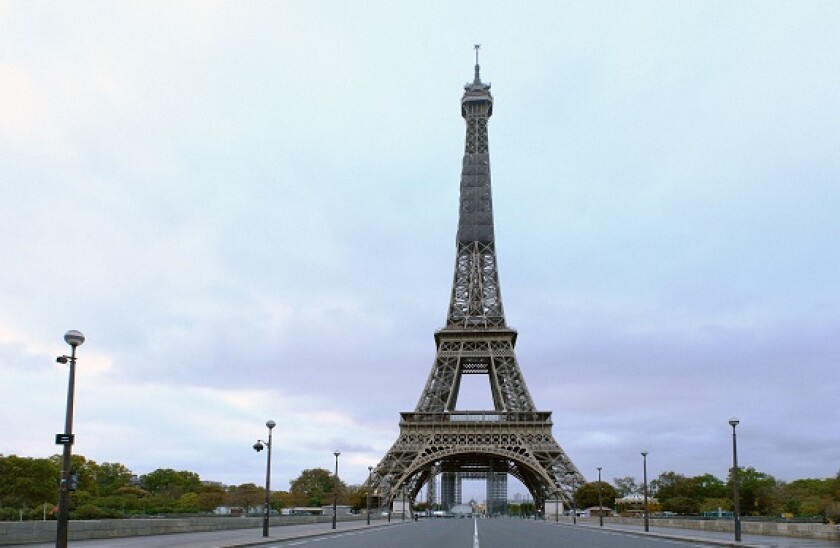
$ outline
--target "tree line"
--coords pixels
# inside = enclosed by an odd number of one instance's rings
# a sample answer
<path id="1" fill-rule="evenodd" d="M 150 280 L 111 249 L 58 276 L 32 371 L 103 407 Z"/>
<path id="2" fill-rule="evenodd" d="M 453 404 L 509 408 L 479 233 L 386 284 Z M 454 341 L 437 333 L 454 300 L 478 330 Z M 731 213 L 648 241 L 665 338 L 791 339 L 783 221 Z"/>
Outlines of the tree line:
<path id="1" fill-rule="evenodd" d="M 738 468 L 740 514 L 746 516 L 820 517 L 824 520 L 840 524 L 840 470 L 834 478 L 816 479 L 800 479 L 789 482 L 781 481 L 752 467 Z M 724 481 L 709 473 L 691 477 L 668 470 L 650 481 L 648 487 L 649 495 L 657 500 L 649 506 L 649 511 L 669 512 L 682 515 L 695 515 L 733 510 L 733 491 L 732 474 Z M 644 488 L 633 477 L 615 478 L 615 498 L 642 493 Z M 597 481 L 581 487 L 574 493 L 580 507 L 597 506 Z M 613 500 L 604 496 L 603 501 Z"/>
<path id="2" fill-rule="evenodd" d="M 96 519 L 171 514 L 209 513 L 220 507 L 228 507 L 246 513 L 261 513 L 265 500 L 265 488 L 252 483 L 230 486 L 203 480 L 195 472 L 160 469 L 138 476 L 121 463 L 97 463 L 80 455 L 72 455 L 72 466 L 76 488 L 71 494 L 71 519 Z M 741 514 L 750 516 L 817 516 L 840 523 L 840 471 L 835 478 L 798 480 L 786 483 L 750 467 L 739 469 Z M 54 519 L 61 465 L 60 454 L 45 459 L 0 454 L 0 520 L 37 519 Z M 649 495 L 656 498 L 656 506 L 649 509 L 684 514 L 697 514 L 732 509 L 732 478 L 724 482 L 711 474 L 689 477 L 673 472 L 665 472 L 649 482 Z M 271 506 L 275 511 L 295 507 L 321 507 L 335 502 L 360 510 L 367 506 L 368 494 L 365 485 L 347 485 L 325 468 L 306 469 L 291 482 L 288 490 L 271 491 Z M 614 508 L 615 500 L 642 491 L 642 487 L 633 477 L 615 478 L 614 484 L 590 482 L 577 487 L 573 495 L 577 508 L 598 506 L 599 487 L 604 506 Z M 414 510 L 423 511 L 427 505 L 418 501 Z"/>
<path id="3" fill-rule="evenodd" d="M 97 463 L 80 455 L 72 455 L 72 467 L 75 489 L 71 492 L 70 519 L 100 519 L 149 516 L 153 515 L 210 513 L 220 507 L 226 507 L 242 513 L 261 513 L 265 503 L 265 488 L 252 483 L 230 486 L 203 480 L 195 472 L 160 469 L 138 476 L 121 463 Z M 0 520 L 55 519 L 58 501 L 58 489 L 61 466 L 61 455 L 45 458 L 34 458 L 0 454 Z M 292 481 L 290 490 L 271 492 L 271 505 L 274 510 L 297 506 L 320 506 L 332 503 L 335 496 L 338 503 L 364 507 L 366 493 L 359 495 L 360 486 L 348 486 L 324 469 L 305 470 L 298 479 Z"/>

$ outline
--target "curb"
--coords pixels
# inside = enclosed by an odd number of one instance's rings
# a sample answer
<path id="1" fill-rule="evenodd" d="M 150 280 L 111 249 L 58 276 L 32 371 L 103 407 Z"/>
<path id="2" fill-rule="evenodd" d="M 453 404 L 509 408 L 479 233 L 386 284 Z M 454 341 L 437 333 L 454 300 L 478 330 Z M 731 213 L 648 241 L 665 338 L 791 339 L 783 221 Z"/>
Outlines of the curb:
<path id="1" fill-rule="evenodd" d="M 597 530 L 602 530 L 643 538 L 656 538 L 689 542 L 697 544 L 704 544 L 712 546 L 720 546 L 738 548 L 767 548 L 769 545 L 761 544 L 753 544 L 724 540 L 688 536 L 663 533 L 656 533 L 636 531 L 607 527 L 594 526 L 585 524 L 578 525 L 564 524 L 558 524 L 571 527 L 582 527 Z"/>

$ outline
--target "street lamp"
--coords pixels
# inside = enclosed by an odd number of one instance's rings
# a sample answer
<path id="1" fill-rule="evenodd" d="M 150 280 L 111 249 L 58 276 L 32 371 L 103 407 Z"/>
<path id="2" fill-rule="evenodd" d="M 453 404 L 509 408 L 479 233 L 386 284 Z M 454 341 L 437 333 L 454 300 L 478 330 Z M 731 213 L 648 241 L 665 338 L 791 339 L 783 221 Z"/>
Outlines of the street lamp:
<path id="1" fill-rule="evenodd" d="M 603 511 L 602 492 L 601 477 L 601 473 L 602 467 L 597 467 L 598 473 L 598 489 L 599 511 L 599 525 L 603 528 Z"/>
<path id="2" fill-rule="evenodd" d="M 647 474 L 646 461 L 647 451 L 642 451 L 641 454 L 643 457 L 643 482 L 644 522 L 644 531 L 649 533 L 649 523 L 648 500 Z"/>
<path id="3" fill-rule="evenodd" d="M 336 529 L 337 525 L 337 504 L 338 482 L 338 458 L 340 454 L 339 450 L 334 451 L 335 461 L 335 474 L 334 491 L 333 512 L 332 529 Z"/>
<path id="4" fill-rule="evenodd" d="M 64 339 L 71 347 L 71 356 L 64 355 L 57 357 L 56 362 L 64 364 L 69 363 L 69 376 L 64 434 L 56 434 L 56 444 L 63 444 L 63 453 L 60 485 L 56 543 L 56 548 L 66 548 L 68 536 L 68 525 L 70 498 L 70 491 L 75 489 L 74 481 L 72 477 L 71 464 L 72 445 L 75 440 L 72 431 L 75 378 L 76 348 L 85 342 L 85 336 L 78 330 L 69 330 L 64 334 Z"/>
<path id="5" fill-rule="evenodd" d="M 266 494 L 265 509 L 263 523 L 263 537 L 269 537 L 270 499 L 270 480 L 271 460 L 272 438 L 272 430 L 276 425 L 275 421 L 270 420 L 266 422 L 266 424 L 269 433 L 267 442 L 258 439 L 257 443 L 252 447 L 259 453 L 263 448 L 263 442 L 268 449 L 267 457 L 266 480 Z"/>
<path id="6" fill-rule="evenodd" d="M 572 482 L 572 492 L 571 496 L 572 508 L 573 524 L 576 524 L 576 503 L 575 499 L 576 483 L 576 476 L 574 472 L 568 472 L 567 475 L 571 476 Z"/>
<path id="7" fill-rule="evenodd" d="M 739 495 L 739 475 L 737 455 L 736 427 L 739 423 L 739 419 L 732 417 L 728 421 L 732 428 L 733 454 L 733 467 L 732 471 L 733 491 L 733 503 L 734 531 L 735 541 L 740 542 L 741 538 L 740 508 Z"/>
<path id="8" fill-rule="evenodd" d="M 368 466 L 369 473 L 368 484 L 366 501 L 367 511 L 367 525 L 370 525 L 371 500 L 372 478 L 372 472 L 373 466 Z"/>

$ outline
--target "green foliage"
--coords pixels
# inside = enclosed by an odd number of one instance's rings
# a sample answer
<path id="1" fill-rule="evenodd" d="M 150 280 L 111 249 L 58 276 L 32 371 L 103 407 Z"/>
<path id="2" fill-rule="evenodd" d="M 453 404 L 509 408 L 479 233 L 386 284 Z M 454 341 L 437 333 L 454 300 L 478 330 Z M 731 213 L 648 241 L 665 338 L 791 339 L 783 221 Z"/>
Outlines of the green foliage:
<path id="1" fill-rule="evenodd" d="M 294 496 L 290 492 L 286 491 L 276 491 L 271 493 L 271 505 L 274 509 L 279 511 L 283 508 L 289 508 L 295 506 Z"/>
<path id="2" fill-rule="evenodd" d="M 173 498 L 177 498 L 186 493 L 191 493 L 199 492 L 202 487 L 200 478 L 197 473 L 186 471 L 176 471 L 172 469 L 158 469 L 145 475 L 141 476 L 140 481 L 142 486 L 151 493 L 160 494 L 165 494 Z"/>
<path id="3" fill-rule="evenodd" d="M 535 509 L 534 503 L 525 502 L 517 504 L 512 504 L 508 505 L 508 514 L 511 516 L 518 516 L 522 517 L 532 515 Z"/>
<path id="4" fill-rule="evenodd" d="M 699 512 L 700 503 L 693 498 L 685 496 L 676 496 L 665 500 L 665 501 L 660 500 L 661 509 L 663 510 L 685 515 L 696 514 Z"/>
<path id="5" fill-rule="evenodd" d="M 840 500 L 836 500 L 828 503 L 824 509 L 826 520 L 835 524 L 840 524 Z"/>
<path id="6" fill-rule="evenodd" d="M 248 511 L 251 509 L 264 505 L 265 501 L 265 489 L 252 483 L 248 483 L 228 488 L 227 499 L 229 505 L 235 507 L 241 507 Z"/>
<path id="7" fill-rule="evenodd" d="M 756 516 L 767 515 L 777 515 L 783 512 L 784 507 L 780 491 L 777 487 L 777 482 L 773 476 L 757 471 L 751 467 L 739 469 L 740 499 L 740 507 L 742 515 L 752 515 Z M 730 493 L 732 489 L 732 477 L 730 472 L 730 478 L 727 485 Z"/>
<path id="8" fill-rule="evenodd" d="M 613 482 L 619 494 L 619 497 L 625 497 L 629 495 L 641 492 L 641 488 L 637 483 L 635 478 L 630 476 L 619 478 L 614 478 Z"/>
<path id="9" fill-rule="evenodd" d="M 27 508 L 37 507 L 46 502 L 57 504 L 58 500 L 58 479 L 60 475 L 60 466 L 51 460 L 20 457 L 14 455 L 4 456 L 0 455 L 0 507 Z"/>
<path id="10" fill-rule="evenodd" d="M 616 488 L 603 481 L 599 483 L 596 481 L 583 484 L 574 492 L 574 497 L 577 508 L 582 509 L 599 506 L 599 486 L 600 484 L 601 498 L 604 507 L 613 508 L 615 499 L 620 497 L 619 492 Z"/>
<path id="11" fill-rule="evenodd" d="M 333 501 L 334 490 L 337 485 L 339 498 L 346 492 L 346 487 L 341 481 L 336 479 L 332 473 L 327 470 L 319 468 L 304 470 L 299 477 L 291 481 L 290 493 L 294 496 L 295 505 L 302 506 L 320 506 L 332 503 Z"/>
<path id="12" fill-rule="evenodd" d="M 243 507 L 249 509 L 261 508 L 265 501 L 265 490 L 252 483 L 226 488 L 219 484 L 204 484 L 195 472 L 158 469 L 141 477 L 140 486 L 132 482 L 132 472 L 122 464 L 105 462 L 101 465 L 80 455 L 73 455 L 72 466 L 78 480 L 78 490 L 71 494 L 71 516 L 75 519 L 96 519 L 165 513 L 187 513 L 208 512 L 222 505 Z M 822 516 L 827 521 L 840 522 L 840 471 L 834 478 L 797 480 L 786 484 L 752 468 L 739 469 L 741 510 L 744 515 L 778 515 L 784 512 L 800 516 Z M 61 467 L 61 455 L 40 459 L 0 454 L 0 520 L 37 519 L 54 519 L 54 508 L 58 500 L 58 483 Z M 732 509 L 732 481 L 725 483 L 711 474 L 689 477 L 673 472 L 665 472 L 650 483 L 664 510 L 685 514 Z M 290 492 L 272 492 L 270 505 L 276 510 L 293 506 L 320 506 L 332 503 L 336 485 L 335 477 L 328 470 L 315 468 L 303 471 L 291 484 Z M 634 477 L 615 478 L 616 487 L 601 483 L 604 506 L 612 506 L 615 498 L 640 491 Z M 348 487 L 338 480 L 338 502 L 359 509 L 366 508 L 367 494 L 364 486 Z M 575 493 L 578 508 L 597 506 L 597 481 L 581 485 Z M 510 514 L 534 514 L 533 503 L 509 506 Z M 426 507 L 421 502 L 416 508 Z"/>
<path id="13" fill-rule="evenodd" d="M 691 479 L 696 494 L 695 498 L 706 499 L 725 498 L 728 493 L 726 484 L 721 480 L 711 474 L 705 474 L 700 476 L 696 476 Z"/>
<path id="14" fill-rule="evenodd" d="M 90 503 L 86 503 L 71 511 L 70 516 L 71 519 L 87 520 L 94 519 L 99 519 L 118 518 L 123 517 L 121 513 L 113 510 L 104 509 Z"/>
<path id="15" fill-rule="evenodd" d="M 353 485 L 348 487 L 343 499 L 355 510 L 367 509 L 368 493 L 368 488 L 363 485 Z"/>
<path id="16" fill-rule="evenodd" d="M 226 500 L 226 492 L 223 486 L 215 484 L 211 484 L 207 485 L 204 485 L 201 492 L 197 496 L 197 503 L 198 511 L 205 512 L 211 512 L 218 507 L 223 506 Z"/>
<path id="17" fill-rule="evenodd" d="M 95 469 L 94 477 L 97 487 L 99 496 L 106 496 L 113 495 L 120 489 L 130 486 L 130 482 L 132 477 L 132 472 L 122 464 L 105 462 Z"/>
<path id="18" fill-rule="evenodd" d="M 719 509 L 723 511 L 731 511 L 733 504 L 732 499 L 725 497 L 719 498 L 706 498 L 701 502 L 698 510 L 700 513 L 711 512 L 717 512 Z"/>
<path id="19" fill-rule="evenodd" d="M 270 496 L 270 504 L 271 508 L 279 512 L 284 508 L 293 506 L 290 494 L 285 491 L 273 491 Z"/>

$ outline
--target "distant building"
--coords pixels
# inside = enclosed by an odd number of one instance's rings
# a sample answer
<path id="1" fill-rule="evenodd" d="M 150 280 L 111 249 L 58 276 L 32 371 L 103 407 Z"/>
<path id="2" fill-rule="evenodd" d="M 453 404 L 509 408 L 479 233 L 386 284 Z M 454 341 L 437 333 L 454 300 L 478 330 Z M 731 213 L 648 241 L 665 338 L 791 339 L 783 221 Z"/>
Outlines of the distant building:
<path id="1" fill-rule="evenodd" d="M 591 507 L 583 510 L 583 517 L 597 517 L 601 516 L 608 517 L 613 515 L 612 509 L 605 507 Z"/>
<path id="2" fill-rule="evenodd" d="M 615 499 L 616 510 L 622 515 L 633 516 L 637 516 L 644 513 L 644 496 L 641 494 L 631 494 L 621 498 Z M 659 507 L 658 501 L 656 498 L 648 497 L 648 511 L 651 512 L 658 511 Z"/>
<path id="3" fill-rule="evenodd" d="M 348 505 L 336 505 L 336 516 L 348 515 L 352 515 L 352 507 Z M 322 511 L 320 515 L 326 515 L 333 516 L 333 505 L 325 505 L 319 509 Z"/>

